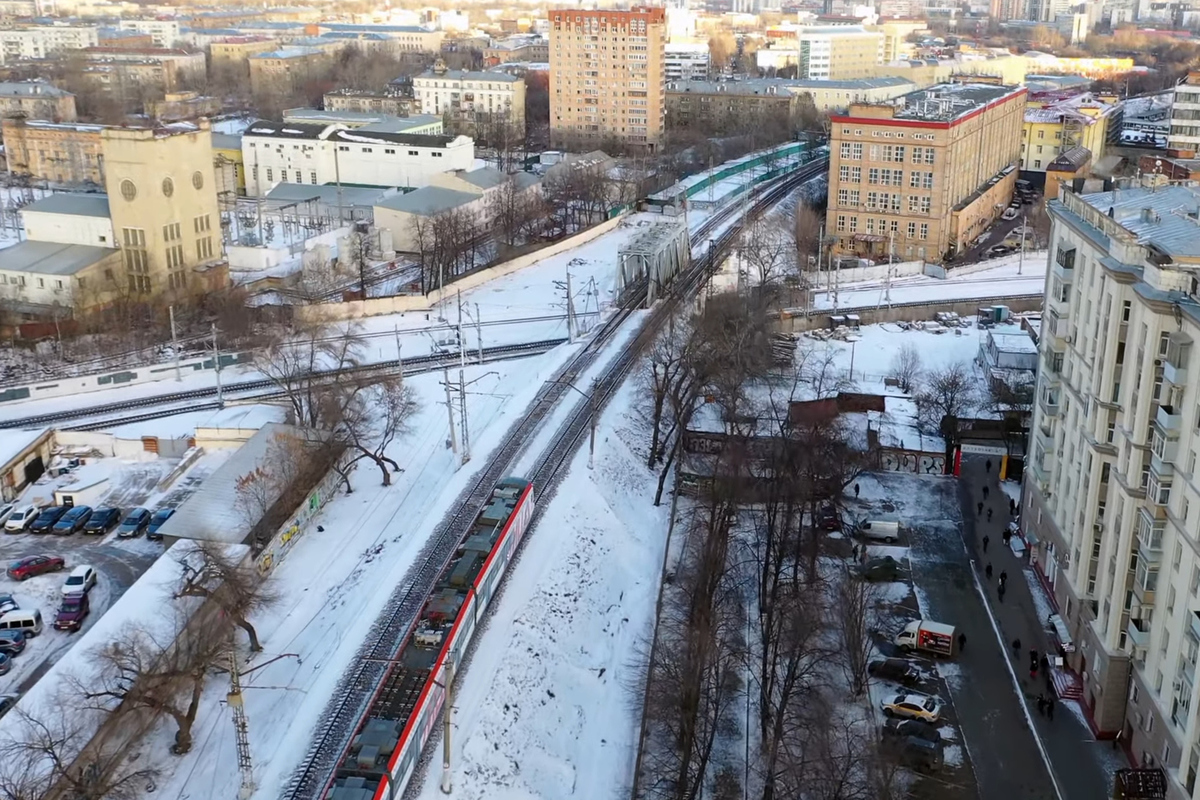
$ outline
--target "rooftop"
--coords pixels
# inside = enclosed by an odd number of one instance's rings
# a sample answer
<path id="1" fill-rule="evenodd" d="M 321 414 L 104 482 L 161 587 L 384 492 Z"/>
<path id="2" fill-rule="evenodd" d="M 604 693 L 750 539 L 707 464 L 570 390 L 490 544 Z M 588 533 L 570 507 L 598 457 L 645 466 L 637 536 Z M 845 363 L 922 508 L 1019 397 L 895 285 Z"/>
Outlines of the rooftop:
<path id="1" fill-rule="evenodd" d="M 341 203 L 346 206 L 355 207 L 372 207 L 394 192 L 390 189 L 349 186 L 342 185 L 340 192 L 336 185 L 317 185 L 290 183 L 283 182 L 277 185 L 266 194 L 267 203 L 273 206 L 310 201 L 316 201 L 330 207 L 334 207 Z"/>
<path id="2" fill-rule="evenodd" d="M 894 115 L 895 119 L 952 123 L 993 104 L 1024 93 L 1025 87 L 970 83 L 937 84 L 899 97 L 898 106 Z"/>
<path id="3" fill-rule="evenodd" d="M 379 202 L 377 206 L 387 209 L 422 216 L 431 216 L 479 200 L 479 195 L 472 193 L 459 191 L 433 186 L 427 186 L 407 194 L 401 195 Z"/>
<path id="4" fill-rule="evenodd" d="M 101 194 L 60 193 L 51 195 L 22 207 L 22 212 L 34 212 L 96 217 L 107 219 L 111 217 L 107 195 Z"/>
<path id="5" fill-rule="evenodd" d="M 668 82 L 667 92 L 707 94 L 723 93 L 738 94 L 780 94 L 784 91 L 797 92 L 819 90 L 866 91 L 871 89 L 913 86 L 911 82 L 904 78 L 896 77 L 884 77 L 854 80 L 776 79 L 764 78 L 733 81 L 716 81 L 696 80 Z"/>
<path id="6" fill-rule="evenodd" d="M 288 59 L 324 55 L 324 51 L 316 48 L 306 47 L 287 47 L 279 49 L 251 55 L 249 59 L 255 60 L 268 59 Z"/>
<path id="7" fill-rule="evenodd" d="M 1103 214 L 1107 214 L 1137 238 L 1140 244 L 1150 246 L 1174 258 L 1200 258 L 1200 185 L 1173 184 L 1156 188 L 1124 188 L 1114 191 L 1083 194 L 1079 198 Z"/>
<path id="8" fill-rule="evenodd" d="M 0 270 L 66 276 L 73 275 L 89 267 L 118 252 L 114 249 L 80 245 L 33 241 L 25 241 L 7 248 L 3 250 L 4 257 L 0 266 Z"/>
<path id="9" fill-rule="evenodd" d="M 71 93 L 43 81 L 29 81 L 27 82 L 0 82 L 0 96 L 9 97 L 35 97 L 39 96 L 52 97 L 65 97 L 72 96 Z"/>
<path id="10" fill-rule="evenodd" d="M 256 120 L 245 131 L 244 136 L 264 136 L 283 138 L 317 140 L 322 139 L 362 144 L 386 144 L 390 143 L 439 148 L 447 147 L 459 137 L 440 134 L 413 134 L 376 129 L 373 125 L 351 131 L 336 124 L 280 123 L 263 120 Z"/>
<path id="11" fill-rule="evenodd" d="M 1075 146 L 1060 153 L 1047 167 L 1047 171 L 1063 172 L 1065 171 L 1076 172 L 1090 162 L 1092 155 L 1090 150 L 1082 146 Z"/>
<path id="12" fill-rule="evenodd" d="M 211 133 L 213 149 L 240 150 L 242 137 L 240 134 L 231 134 L 216 132 Z"/>
<path id="13" fill-rule="evenodd" d="M 414 82 L 418 80 L 444 80 L 467 81 L 485 81 L 514 83 L 522 79 L 504 72 L 452 70 L 447 69 L 443 71 L 428 70 L 414 77 Z"/>

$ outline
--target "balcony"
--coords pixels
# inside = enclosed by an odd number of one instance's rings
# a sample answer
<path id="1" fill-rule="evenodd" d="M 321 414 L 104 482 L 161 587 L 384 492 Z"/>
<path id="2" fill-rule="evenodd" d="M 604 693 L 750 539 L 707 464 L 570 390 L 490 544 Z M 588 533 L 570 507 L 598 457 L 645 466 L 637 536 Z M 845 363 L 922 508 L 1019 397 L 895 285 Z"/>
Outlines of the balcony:
<path id="1" fill-rule="evenodd" d="M 1043 456 L 1040 460 L 1036 458 L 1031 461 L 1030 466 L 1039 484 L 1045 485 L 1052 479 L 1056 463 L 1055 455 L 1048 451 Z"/>
<path id="2" fill-rule="evenodd" d="M 1167 438 L 1177 439 L 1182 426 L 1182 416 L 1179 410 L 1169 405 L 1162 405 L 1158 407 L 1156 414 L 1155 423 L 1159 429 L 1163 431 Z"/>
<path id="3" fill-rule="evenodd" d="M 1161 560 L 1162 550 L 1162 542 L 1163 528 L 1156 526 L 1144 525 L 1139 532 L 1138 541 L 1138 549 L 1139 559 L 1147 563 L 1157 563 Z"/>
<path id="4" fill-rule="evenodd" d="M 1128 639 L 1134 648 L 1148 648 L 1150 630 L 1149 629 L 1149 624 L 1142 620 L 1130 619 L 1127 629 Z"/>
<path id="5" fill-rule="evenodd" d="M 1197 638 L 1200 638 L 1200 610 L 1194 610 L 1189 614 L 1190 630 Z"/>
<path id="6" fill-rule="evenodd" d="M 1066 283 L 1070 283 L 1073 279 L 1076 256 L 1076 252 L 1075 248 L 1064 248 L 1060 246 L 1057 250 L 1052 263 L 1052 274 Z"/>
<path id="7" fill-rule="evenodd" d="M 1052 418 L 1058 418 L 1060 406 L 1057 401 L 1057 397 L 1043 393 L 1039 398 L 1039 405 L 1042 409 L 1042 413 L 1047 417 Z"/>
<path id="8" fill-rule="evenodd" d="M 1167 351 L 1163 366 L 1163 380 L 1176 386 L 1184 386 L 1187 380 L 1187 369 L 1192 341 L 1186 334 L 1178 332 L 1169 335 Z"/>
<path id="9" fill-rule="evenodd" d="M 1147 607 L 1153 606 L 1155 599 L 1155 591 L 1157 576 L 1157 569 L 1154 574 L 1155 579 L 1145 586 L 1142 581 L 1135 581 L 1133 587 L 1133 593 L 1135 598 L 1142 606 Z"/>

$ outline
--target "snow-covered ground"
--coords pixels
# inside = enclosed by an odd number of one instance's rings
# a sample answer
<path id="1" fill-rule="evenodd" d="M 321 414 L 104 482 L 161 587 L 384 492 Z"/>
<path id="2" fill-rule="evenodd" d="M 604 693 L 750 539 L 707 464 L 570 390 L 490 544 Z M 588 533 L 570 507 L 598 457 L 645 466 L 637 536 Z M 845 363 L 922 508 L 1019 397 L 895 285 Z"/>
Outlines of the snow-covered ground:
<path id="1" fill-rule="evenodd" d="M 990 266 L 967 274 L 958 274 L 952 269 L 948 278 L 942 279 L 922 275 L 892 279 L 888 288 L 883 281 L 843 284 L 833 291 L 826 284 L 827 276 L 823 276 L 821 283 L 822 290 L 814 293 L 814 307 L 818 309 L 844 309 L 882 306 L 925 301 L 979 299 L 1016 295 L 1039 294 L 1043 292 L 1048 255 L 1046 251 L 1026 252 L 1023 263 L 1018 255 L 1011 255 L 985 262 Z"/>

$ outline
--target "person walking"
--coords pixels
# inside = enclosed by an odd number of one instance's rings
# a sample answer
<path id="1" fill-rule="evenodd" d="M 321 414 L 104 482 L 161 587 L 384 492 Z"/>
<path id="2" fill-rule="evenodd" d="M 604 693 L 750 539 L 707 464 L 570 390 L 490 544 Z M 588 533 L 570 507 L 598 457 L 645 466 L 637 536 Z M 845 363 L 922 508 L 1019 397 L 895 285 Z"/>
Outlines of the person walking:
<path id="1" fill-rule="evenodd" d="M 999 576 L 999 581 L 1002 586 L 1006 584 L 1008 578 L 1006 570 L 1002 570 Z"/>
<path id="2" fill-rule="evenodd" d="M 1036 699 L 1037 709 L 1040 716 L 1044 716 L 1046 707 L 1046 701 L 1045 697 L 1041 694 L 1039 694 Z"/>
<path id="3" fill-rule="evenodd" d="M 988 459 L 985 464 L 985 471 L 990 474 L 990 470 L 992 466 L 992 463 L 990 459 Z"/>
<path id="4" fill-rule="evenodd" d="M 1009 546 L 1011 538 L 1011 532 L 1006 528 L 1002 533 L 1002 542 L 1005 547 Z"/>
<path id="5" fill-rule="evenodd" d="M 1055 703 L 1053 697 L 1047 697 L 1046 702 L 1046 715 L 1050 721 L 1053 719 L 1053 715 L 1054 707 Z"/>
<path id="6" fill-rule="evenodd" d="M 1009 501 L 1010 515 L 1016 515 L 1016 501 L 1010 497 Z"/>
<path id="7" fill-rule="evenodd" d="M 960 632 L 958 636 L 959 653 L 965 651 L 965 647 L 967 639 L 966 634 Z"/>
<path id="8" fill-rule="evenodd" d="M 854 491 L 856 499 L 858 499 L 860 494 L 860 487 L 858 483 L 854 483 Z"/>
<path id="9" fill-rule="evenodd" d="M 986 515 L 989 522 L 992 520 L 993 513 L 993 509 L 989 507 L 987 510 L 987 514 Z"/>
<path id="10" fill-rule="evenodd" d="M 989 536 L 985 534 L 982 538 L 982 549 L 985 554 L 987 551 L 990 540 Z"/>
<path id="11" fill-rule="evenodd" d="M 1019 638 L 1015 638 L 1011 643 L 1015 659 L 1019 659 L 1020 654 L 1022 650 L 1022 646 L 1021 642 Z"/>
<path id="12" fill-rule="evenodd" d="M 993 568 L 989 561 L 985 567 L 985 573 L 986 577 L 990 582 L 993 572 Z"/>
<path id="13" fill-rule="evenodd" d="M 977 503 L 977 516 L 981 516 L 983 511 L 983 503 L 982 501 Z"/>
<path id="14" fill-rule="evenodd" d="M 989 492 L 989 487 L 985 484 L 982 489 L 983 498 L 988 500 Z"/>
<path id="15" fill-rule="evenodd" d="M 1006 590 L 1003 582 L 1000 582 L 997 589 L 998 597 L 999 601 L 1003 602 L 1004 595 Z"/>

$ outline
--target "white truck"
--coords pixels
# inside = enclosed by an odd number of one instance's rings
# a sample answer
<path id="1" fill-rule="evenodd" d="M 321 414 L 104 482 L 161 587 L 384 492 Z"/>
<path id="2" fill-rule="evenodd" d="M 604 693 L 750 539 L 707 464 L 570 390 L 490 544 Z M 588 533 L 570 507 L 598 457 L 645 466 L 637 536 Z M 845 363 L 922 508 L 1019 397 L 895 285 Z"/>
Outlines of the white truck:
<path id="1" fill-rule="evenodd" d="M 948 657 L 955 655 L 957 648 L 956 630 L 953 626 L 929 620 L 920 620 L 909 623 L 894 639 L 894 644 L 905 652 L 920 651 Z"/>

